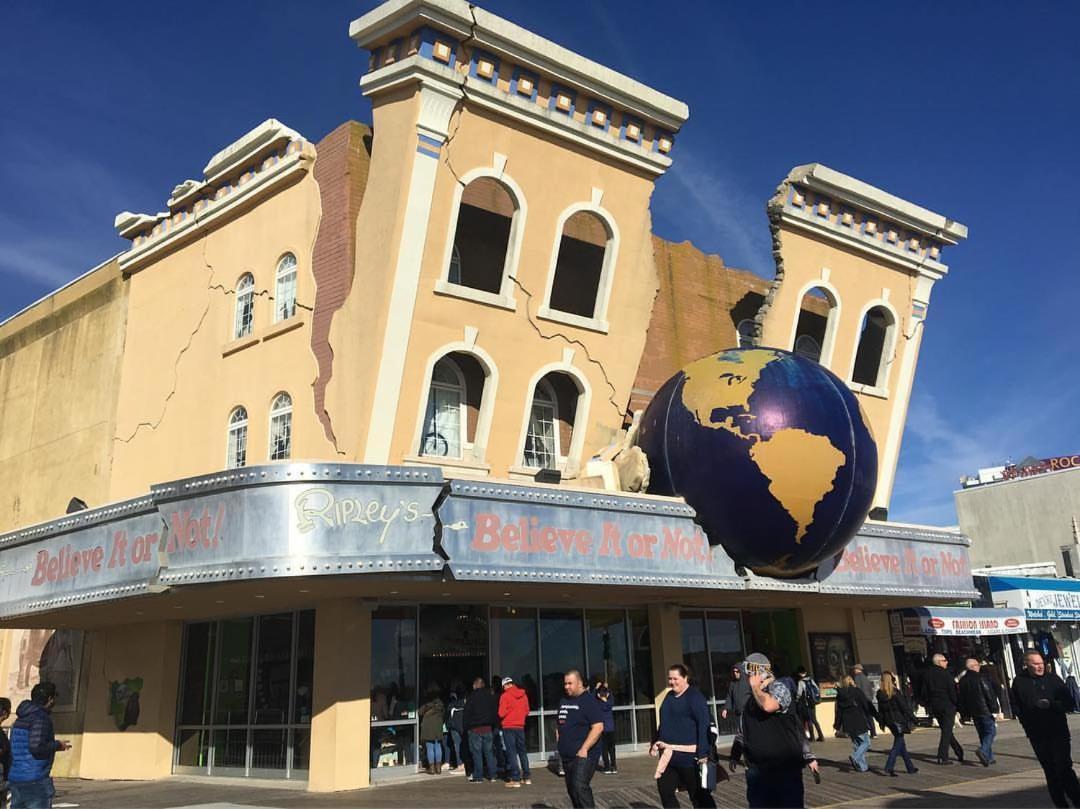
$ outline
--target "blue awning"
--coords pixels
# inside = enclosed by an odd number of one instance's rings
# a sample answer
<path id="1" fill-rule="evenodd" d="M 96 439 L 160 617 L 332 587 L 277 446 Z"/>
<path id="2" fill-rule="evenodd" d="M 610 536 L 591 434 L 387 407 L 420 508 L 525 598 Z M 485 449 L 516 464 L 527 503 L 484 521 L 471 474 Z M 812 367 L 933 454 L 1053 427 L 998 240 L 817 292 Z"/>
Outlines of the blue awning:
<path id="1" fill-rule="evenodd" d="M 996 603 L 1004 602 L 1008 607 L 1023 609 L 1028 620 L 1052 621 L 1061 620 L 1075 621 L 1080 620 L 1080 580 L 1032 577 L 1010 577 L 988 576 L 988 582 Z"/>

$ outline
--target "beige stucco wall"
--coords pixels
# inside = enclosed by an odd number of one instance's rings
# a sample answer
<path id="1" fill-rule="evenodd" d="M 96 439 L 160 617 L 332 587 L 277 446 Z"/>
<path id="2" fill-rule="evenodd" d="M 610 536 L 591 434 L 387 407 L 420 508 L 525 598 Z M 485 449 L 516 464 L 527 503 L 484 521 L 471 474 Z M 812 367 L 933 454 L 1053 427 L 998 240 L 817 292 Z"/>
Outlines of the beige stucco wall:
<path id="1" fill-rule="evenodd" d="M 891 476 L 899 454 L 900 434 L 889 440 L 894 409 L 899 405 L 904 410 L 899 415 L 901 434 L 912 380 L 899 378 L 904 352 L 914 352 L 911 362 L 914 369 L 917 359 L 922 327 L 916 328 L 911 316 L 916 279 L 908 272 L 888 263 L 874 261 L 862 254 L 787 227 L 780 228 L 784 275 L 763 323 L 762 344 L 791 350 L 802 297 L 807 288 L 823 281 L 823 271 L 828 280 L 821 285 L 838 292 L 839 308 L 833 353 L 825 366 L 850 384 L 863 316 L 870 307 L 887 301 L 898 317 L 893 351 L 886 353 L 887 368 L 883 394 L 856 390 L 856 394 L 870 424 L 879 452 L 879 476 L 887 472 Z M 874 505 L 888 506 L 888 491 L 875 500 Z"/>
<path id="2" fill-rule="evenodd" d="M 127 289 L 112 261 L 0 327 L 0 532 L 63 515 L 70 497 L 78 496 L 93 507 L 107 500 L 111 452 L 127 302 Z"/>
<path id="3" fill-rule="evenodd" d="M 248 411 L 248 464 L 263 462 L 268 458 L 270 402 L 282 390 L 292 396 L 292 459 L 332 457 L 333 451 L 314 413 L 311 385 L 317 374 L 311 347 L 311 309 L 315 295 L 311 258 L 321 207 L 318 186 L 308 173 L 300 181 L 276 193 L 247 212 L 179 248 L 131 276 L 127 344 L 123 358 L 110 497 L 120 499 L 142 494 L 154 483 L 225 468 L 228 418 L 235 405 L 243 405 Z M 288 251 L 298 259 L 297 313 L 290 321 L 273 324 L 273 296 L 277 262 Z M 256 294 L 253 339 L 232 342 L 236 283 L 245 271 L 254 274 Z"/>

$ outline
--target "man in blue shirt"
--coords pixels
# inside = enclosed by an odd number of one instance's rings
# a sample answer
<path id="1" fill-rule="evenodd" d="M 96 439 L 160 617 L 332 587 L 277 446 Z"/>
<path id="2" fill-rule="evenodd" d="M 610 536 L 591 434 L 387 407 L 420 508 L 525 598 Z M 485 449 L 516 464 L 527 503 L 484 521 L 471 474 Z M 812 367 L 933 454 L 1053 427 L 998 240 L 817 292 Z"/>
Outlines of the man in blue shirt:
<path id="1" fill-rule="evenodd" d="M 10 737 L 12 761 L 9 777 L 12 809 L 47 809 L 52 806 L 52 801 L 55 794 L 51 777 L 51 769 L 56 752 L 70 749 L 70 743 L 55 739 L 51 714 L 52 708 L 56 701 L 56 686 L 52 683 L 43 681 L 33 687 L 30 700 L 23 701 L 17 708 L 17 719 L 12 728 Z"/>
<path id="2" fill-rule="evenodd" d="M 601 706 L 593 693 L 586 690 L 581 673 L 575 669 L 564 674 L 564 689 L 566 696 L 560 703 L 557 722 L 558 743 L 557 748 L 564 769 L 567 792 L 574 809 L 592 809 L 595 805 L 590 783 L 598 762 L 600 751 L 597 743 L 603 731 L 603 715 Z"/>

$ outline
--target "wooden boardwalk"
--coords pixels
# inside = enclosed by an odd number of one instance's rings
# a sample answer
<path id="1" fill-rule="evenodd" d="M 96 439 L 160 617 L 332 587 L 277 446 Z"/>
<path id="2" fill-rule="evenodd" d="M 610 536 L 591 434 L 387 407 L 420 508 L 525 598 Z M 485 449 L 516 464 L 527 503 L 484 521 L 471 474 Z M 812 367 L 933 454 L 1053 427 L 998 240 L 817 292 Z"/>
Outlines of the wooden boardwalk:
<path id="1" fill-rule="evenodd" d="M 393 809 L 429 807 L 500 809 L 569 809 L 562 779 L 537 767 L 532 785 L 511 791 L 500 783 L 468 784 L 461 775 L 419 776 L 400 783 L 347 793 L 317 794 L 271 782 L 246 783 L 223 779 L 171 778 L 149 783 L 57 780 L 57 805 L 64 803 L 104 809 L 165 809 L 171 807 L 197 807 L 201 809 L 324 807 L 363 807 Z M 890 778 L 882 774 L 853 772 L 848 763 L 849 741 L 832 739 L 814 746 L 822 765 L 822 783 L 816 786 L 806 773 L 806 794 L 808 807 L 960 807 L 967 809 L 1051 806 L 1040 769 L 1016 721 L 1000 723 L 995 751 L 998 764 L 987 769 L 974 762 L 975 730 L 969 725 L 958 730 L 958 737 L 969 754 L 967 764 L 939 767 L 933 763 L 938 731 L 921 729 L 908 739 L 919 773 Z M 652 779 L 653 760 L 641 754 L 622 757 L 618 776 L 596 775 L 592 783 L 599 809 L 647 809 L 659 805 Z M 743 770 L 738 771 L 713 794 L 719 807 L 746 806 Z M 891 737 L 882 733 L 873 743 L 870 764 L 877 769 L 883 766 Z M 1080 715 L 1072 719 L 1073 736 L 1080 737 Z"/>

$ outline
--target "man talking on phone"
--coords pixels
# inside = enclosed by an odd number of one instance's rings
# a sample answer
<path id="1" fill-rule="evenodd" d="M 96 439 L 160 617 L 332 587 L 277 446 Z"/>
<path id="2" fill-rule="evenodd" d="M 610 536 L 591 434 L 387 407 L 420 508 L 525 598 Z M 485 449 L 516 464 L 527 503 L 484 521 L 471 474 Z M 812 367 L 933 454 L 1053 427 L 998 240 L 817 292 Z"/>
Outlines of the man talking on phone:
<path id="1" fill-rule="evenodd" d="M 732 756 L 732 767 L 740 754 L 747 762 L 747 804 L 753 809 L 760 807 L 804 807 L 802 768 L 808 765 L 817 780 L 819 776 L 818 765 L 794 710 L 794 696 L 789 685 L 774 678 L 769 659 L 759 652 L 748 656 L 743 665 L 751 690 L 751 697 L 745 707 Z"/>

